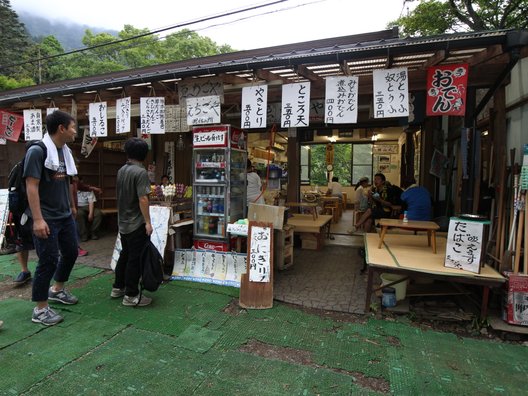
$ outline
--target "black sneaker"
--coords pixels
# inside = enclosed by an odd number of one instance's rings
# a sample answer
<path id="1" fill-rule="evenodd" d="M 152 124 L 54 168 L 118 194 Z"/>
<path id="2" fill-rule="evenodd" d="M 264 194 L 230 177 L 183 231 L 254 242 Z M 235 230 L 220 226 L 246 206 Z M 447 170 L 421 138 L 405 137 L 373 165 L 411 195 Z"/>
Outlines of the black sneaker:
<path id="1" fill-rule="evenodd" d="M 36 323 L 40 323 L 47 326 L 51 326 L 59 323 L 63 321 L 63 317 L 55 312 L 48 306 L 42 310 L 38 310 L 35 308 L 32 315 L 32 322 Z"/>
<path id="2" fill-rule="evenodd" d="M 18 285 L 22 285 L 29 281 L 31 278 L 31 272 L 27 271 L 29 272 L 20 272 L 17 277 L 13 280 L 13 283 Z"/>
<path id="3" fill-rule="evenodd" d="M 63 289 L 59 291 L 55 292 L 50 287 L 48 294 L 48 300 L 51 301 L 59 302 L 63 304 L 69 305 L 73 305 L 77 303 L 78 302 L 78 298 L 73 295 L 64 289 Z"/>

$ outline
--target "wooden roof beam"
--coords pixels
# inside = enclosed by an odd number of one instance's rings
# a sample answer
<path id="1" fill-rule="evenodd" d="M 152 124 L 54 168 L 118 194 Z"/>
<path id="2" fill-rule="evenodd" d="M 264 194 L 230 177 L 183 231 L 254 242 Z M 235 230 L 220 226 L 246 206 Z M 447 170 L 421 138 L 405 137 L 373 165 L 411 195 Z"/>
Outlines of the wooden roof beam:
<path id="1" fill-rule="evenodd" d="M 223 83 L 226 84 L 234 84 L 232 85 L 241 84 L 246 84 L 250 82 L 251 82 L 251 80 L 247 78 L 241 77 L 234 74 L 219 73 L 217 77 L 221 78 Z"/>
<path id="2" fill-rule="evenodd" d="M 271 71 L 263 69 L 258 69 L 254 71 L 256 77 L 262 80 L 269 82 L 274 82 L 279 81 L 283 83 L 284 84 L 288 84 L 292 82 L 289 79 L 281 77 L 280 75 L 271 72 Z"/>
<path id="3" fill-rule="evenodd" d="M 503 50 L 501 45 L 497 44 L 489 47 L 475 54 L 468 59 L 467 62 L 470 66 L 475 66 L 481 63 L 486 62 L 503 54 Z"/>
<path id="4" fill-rule="evenodd" d="M 434 66 L 440 63 L 446 59 L 448 55 L 448 51 L 444 50 L 439 50 L 433 55 L 424 63 L 422 68 L 425 69 L 430 68 L 428 67 Z"/>
<path id="5" fill-rule="evenodd" d="M 295 70 L 298 74 L 312 82 L 317 84 L 321 84 L 325 81 L 318 75 L 309 69 L 304 65 L 296 65 Z"/>

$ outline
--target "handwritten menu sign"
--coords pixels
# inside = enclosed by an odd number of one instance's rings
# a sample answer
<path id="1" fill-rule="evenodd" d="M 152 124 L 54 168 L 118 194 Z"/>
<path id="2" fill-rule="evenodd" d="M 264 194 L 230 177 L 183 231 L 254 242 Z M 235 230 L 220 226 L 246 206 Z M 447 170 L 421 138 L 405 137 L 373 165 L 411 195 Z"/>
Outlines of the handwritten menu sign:
<path id="1" fill-rule="evenodd" d="M 195 98 L 203 96 L 214 96 L 218 97 L 219 102 L 223 103 L 224 99 L 224 88 L 222 79 L 218 77 L 208 77 L 204 78 L 191 78 L 182 80 L 178 84 L 179 104 L 185 104 L 187 99 L 191 98 Z"/>
<path id="2" fill-rule="evenodd" d="M 183 280 L 204 283 L 209 283 L 226 286 L 240 287 L 240 283 L 241 275 L 246 272 L 246 255 L 234 252 L 223 252 L 208 250 L 184 249 L 176 249 L 174 253 L 174 264 L 171 280 Z"/>
<path id="3" fill-rule="evenodd" d="M 140 108 L 141 130 L 142 134 L 165 134 L 165 97 L 144 97 L 140 99 Z"/>
<path id="4" fill-rule="evenodd" d="M 358 105 L 358 86 L 359 81 L 358 77 L 326 77 L 325 102 L 325 123 L 339 124 L 344 123 L 357 123 Z"/>
<path id="5" fill-rule="evenodd" d="M 427 116 L 445 115 L 460 116 L 464 116 L 466 105 L 466 96 L 468 76 L 468 70 L 469 68 L 467 64 L 456 64 L 452 65 L 440 65 L 428 68 L 427 81 Z"/>
<path id="6" fill-rule="evenodd" d="M 24 123 L 24 138 L 26 141 L 35 140 L 39 140 L 43 138 L 42 129 L 42 115 L 40 109 L 32 109 L 23 111 Z"/>
<path id="7" fill-rule="evenodd" d="M 190 128 L 187 122 L 186 106 L 176 105 L 166 105 L 165 108 L 165 127 L 166 133 L 181 132 L 188 132 Z"/>
<path id="8" fill-rule="evenodd" d="M 94 103 L 89 103 L 89 118 L 90 132 L 90 136 L 95 137 L 105 137 L 108 135 L 107 120 L 107 102 L 98 102 Z"/>
<path id="9" fill-rule="evenodd" d="M 220 123 L 221 104 L 219 96 L 201 96 L 203 97 L 189 98 L 187 100 L 187 125 L 216 124 Z"/>
<path id="10" fill-rule="evenodd" d="M 483 243 L 484 223 L 475 221 L 466 220 L 458 218 L 451 218 L 449 225 L 448 236 L 446 250 L 445 267 L 466 270 L 475 273 L 480 273 L 480 261 Z"/>
<path id="11" fill-rule="evenodd" d="M 288 84 L 282 86 L 282 99 L 281 122 L 281 128 L 301 127 L 305 127 L 309 125 L 310 99 L 310 82 L 306 82 L 302 83 Z"/>
<path id="12" fill-rule="evenodd" d="M 131 97 L 127 97 L 116 100 L 116 133 L 119 134 L 126 133 L 130 132 L 130 127 L 131 105 Z"/>
<path id="13" fill-rule="evenodd" d="M 267 85 L 255 85 L 257 86 L 243 87 L 242 90 L 242 101 L 241 122 L 242 128 L 248 129 L 257 128 L 266 128 L 267 104 L 267 95 L 268 89 Z"/>
<path id="14" fill-rule="evenodd" d="M 272 227 L 264 226 L 250 225 L 249 233 L 250 233 L 248 250 L 249 270 L 249 282 L 269 282 L 270 280 L 272 249 Z"/>
<path id="15" fill-rule="evenodd" d="M 193 147 L 216 146 L 225 146 L 227 143 L 227 130 L 208 130 L 206 131 L 193 132 Z"/>
<path id="16" fill-rule="evenodd" d="M 374 118 L 405 117 L 409 115 L 409 103 L 408 80 L 408 75 L 407 68 L 399 68 L 395 69 L 373 70 Z"/>

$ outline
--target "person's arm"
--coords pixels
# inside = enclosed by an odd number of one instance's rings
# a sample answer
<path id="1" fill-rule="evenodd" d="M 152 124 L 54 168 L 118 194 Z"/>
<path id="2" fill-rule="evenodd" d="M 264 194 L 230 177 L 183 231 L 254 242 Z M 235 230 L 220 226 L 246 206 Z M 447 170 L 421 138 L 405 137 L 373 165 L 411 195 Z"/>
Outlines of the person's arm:
<path id="1" fill-rule="evenodd" d="M 151 236 L 153 229 L 151 223 L 150 215 L 149 210 L 149 200 L 147 195 L 146 195 L 139 197 L 139 202 L 140 210 L 144 218 L 146 225 L 145 223 L 146 231 L 147 235 Z"/>
<path id="2" fill-rule="evenodd" d="M 92 201 L 90 201 L 88 205 L 89 210 L 88 213 L 88 222 L 92 222 L 94 218 L 94 202 Z"/>
<path id="3" fill-rule="evenodd" d="M 49 228 L 46 222 L 43 218 L 41 210 L 39 191 L 39 186 L 40 180 L 36 178 L 30 177 L 26 177 L 26 188 L 29 206 L 30 208 L 33 220 L 33 231 L 36 236 L 41 239 L 46 239 L 50 232 Z"/>
<path id="4" fill-rule="evenodd" d="M 69 186 L 70 202 L 70 206 L 73 217 L 75 218 L 77 214 L 76 198 L 74 195 L 74 190 L 73 183 L 70 183 Z"/>

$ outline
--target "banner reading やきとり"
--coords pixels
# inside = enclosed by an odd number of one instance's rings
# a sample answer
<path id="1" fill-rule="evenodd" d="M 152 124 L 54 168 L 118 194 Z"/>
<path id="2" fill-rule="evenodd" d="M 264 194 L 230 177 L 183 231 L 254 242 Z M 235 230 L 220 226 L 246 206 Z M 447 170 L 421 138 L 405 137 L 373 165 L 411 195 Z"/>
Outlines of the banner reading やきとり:
<path id="1" fill-rule="evenodd" d="M 454 65 L 446 65 L 430 67 L 427 76 L 427 93 L 426 112 L 427 116 L 449 115 L 456 116 L 464 116 L 466 107 L 466 96 L 469 66 L 466 64 L 458 64 Z"/>

